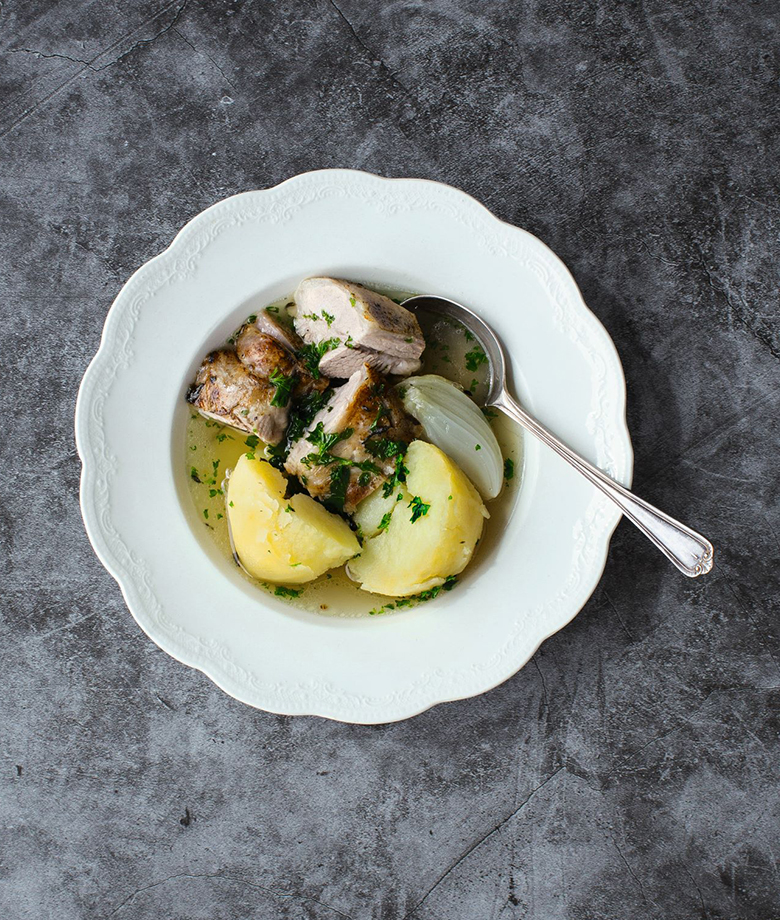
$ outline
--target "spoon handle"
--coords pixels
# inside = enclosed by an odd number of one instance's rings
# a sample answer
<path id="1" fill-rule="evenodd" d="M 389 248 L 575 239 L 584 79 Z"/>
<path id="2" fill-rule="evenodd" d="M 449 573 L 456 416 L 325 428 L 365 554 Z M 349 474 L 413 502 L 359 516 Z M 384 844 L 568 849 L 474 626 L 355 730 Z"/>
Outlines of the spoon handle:
<path id="1" fill-rule="evenodd" d="M 669 559 L 685 576 L 694 577 L 708 573 L 713 567 L 713 546 L 707 539 L 636 496 L 570 449 L 521 407 L 505 390 L 494 404 L 547 445 L 568 462 L 615 503 L 627 518 L 633 522 Z"/>

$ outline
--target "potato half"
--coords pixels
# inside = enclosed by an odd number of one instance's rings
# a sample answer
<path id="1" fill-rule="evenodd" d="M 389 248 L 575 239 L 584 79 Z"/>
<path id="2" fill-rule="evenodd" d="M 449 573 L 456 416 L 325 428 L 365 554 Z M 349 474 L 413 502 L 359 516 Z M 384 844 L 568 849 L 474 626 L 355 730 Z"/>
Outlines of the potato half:
<path id="1" fill-rule="evenodd" d="M 381 488 L 359 504 L 354 517 L 366 538 L 361 555 L 349 561 L 348 574 L 366 591 L 394 596 L 409 596 L 444 583 L 445 579 L 462 571 L 471 559 L 488 513 L 476 489 L 456 464 L 436 446 L 422 441 L 414 441 L 407 451 L 405 463 L 409 471 L 406 484 L 396 488 L 389 498 L 383 497 Z M 429 506 L 425 514 L 414 515 L 413 498 Z M 383 517 L 386 526 L 380 530 Z"/>
<path id="2" fill-rule="evenodd" d="M 227 483 L 227 512 L 235 550 L 244 568 L 257 579 L 287 585 L 310 581 L 331 568 L 339 566 L 361 550 L 356 536 L 342 518 L 330 512 L 308 495 L 297 494 L 288 499 L 284 498 L 287 483 L 285 477 L 267 461 L 254 459 L 242 454 Z"/>

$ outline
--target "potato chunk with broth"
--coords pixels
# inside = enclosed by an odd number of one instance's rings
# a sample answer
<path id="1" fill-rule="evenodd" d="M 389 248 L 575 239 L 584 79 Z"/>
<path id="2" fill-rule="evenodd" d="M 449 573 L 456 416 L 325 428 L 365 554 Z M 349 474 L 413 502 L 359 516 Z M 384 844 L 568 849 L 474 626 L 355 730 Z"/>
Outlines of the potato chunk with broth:
<path id="1" fill-rule="evenodd" d="M 265 460 L 250 459 L 247 455 L 241 455 L 228 481 L 227 494 L 227 513 L 235 550 L 243 567 L 254 577 L 262 581 L 288 585 L 308 582 L 332 568 L 339 566 L 361 550 L 356 536 L 344 520 L 307 495 L 297 494 L 288 499 L 284 498 L 287 483 L 285 477 Z"/>
<path id="2" fill-rule="evenodd" d="M 384 496 L 381 489 L 360 503 L 354 516 L 366 539 L 360 555 L 349 562 L 348 573 L 366 591 L 394 596 L 413 595 L 444 583 L 447 577 L 460 573 L 469 562 L 482 532 L 484 521 L 489 515 L 476 489 L 458 466 L 437 447 L 422 441 L 414 441 L 407 451 L 405 462 L 408 469 L 407 482 L 396 487 L 390 496 Z"/>

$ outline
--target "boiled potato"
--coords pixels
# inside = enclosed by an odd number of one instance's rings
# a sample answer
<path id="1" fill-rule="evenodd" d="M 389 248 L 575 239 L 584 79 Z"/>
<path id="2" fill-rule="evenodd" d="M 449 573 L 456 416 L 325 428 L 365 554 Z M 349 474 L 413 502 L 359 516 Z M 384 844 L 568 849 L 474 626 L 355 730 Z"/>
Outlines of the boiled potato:
<path id="1" fill-rule="evenodd" d="M 296 494 L 288 500 L 284 498 L 286 478 L 268 462 L 241 455 L 228 481 L 227 496 L 227 512 L 235 550 L 244 568 L 257 579 L 287 585 L 308 582 L 331 568 L 339 566 L 361 550 L 356 536 L 342 518 L 330 512 L 308 495 Z"/>
<path id="2" fill-rule="evenodd" d="M 406 483 L 396 488 L 388 499 L 383 497 L 381 489 L 360 503 L 354 517 L 367 537 L 360 555 L 349 562 L 348 573 L 364 590 L 391 596 L 412 595 L 444 583 L 445 579 L 462 571 L 471 559 L 488 513 L 477 491 L 459 467 L 436 446 L 422 441 L 414 441 L 409 448 L 404 461 L 409 471 Z M 385 529 L 378 530 L 385 514 L 391 515 Z M 430 506 L 424 514 L 420 513 L 424 505 Z"/>

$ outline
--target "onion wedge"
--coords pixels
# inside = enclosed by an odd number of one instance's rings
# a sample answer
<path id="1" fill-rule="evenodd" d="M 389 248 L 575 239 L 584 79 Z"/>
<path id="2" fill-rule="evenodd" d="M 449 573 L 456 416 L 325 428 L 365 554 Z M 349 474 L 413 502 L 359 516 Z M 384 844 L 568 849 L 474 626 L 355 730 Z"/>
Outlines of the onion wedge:
<path id="1" fill-rule="evenodd" d="M 494 498 L 500 493 L 503 483 L 503 458 L 497 439 L 480 409 L 456 384 L 439 375 L 424 375 L 405 379 L 397 388 L 407 412 L 422 425 L 426 438 L 451 458 L 463 471 L 486 500 Z"/>

